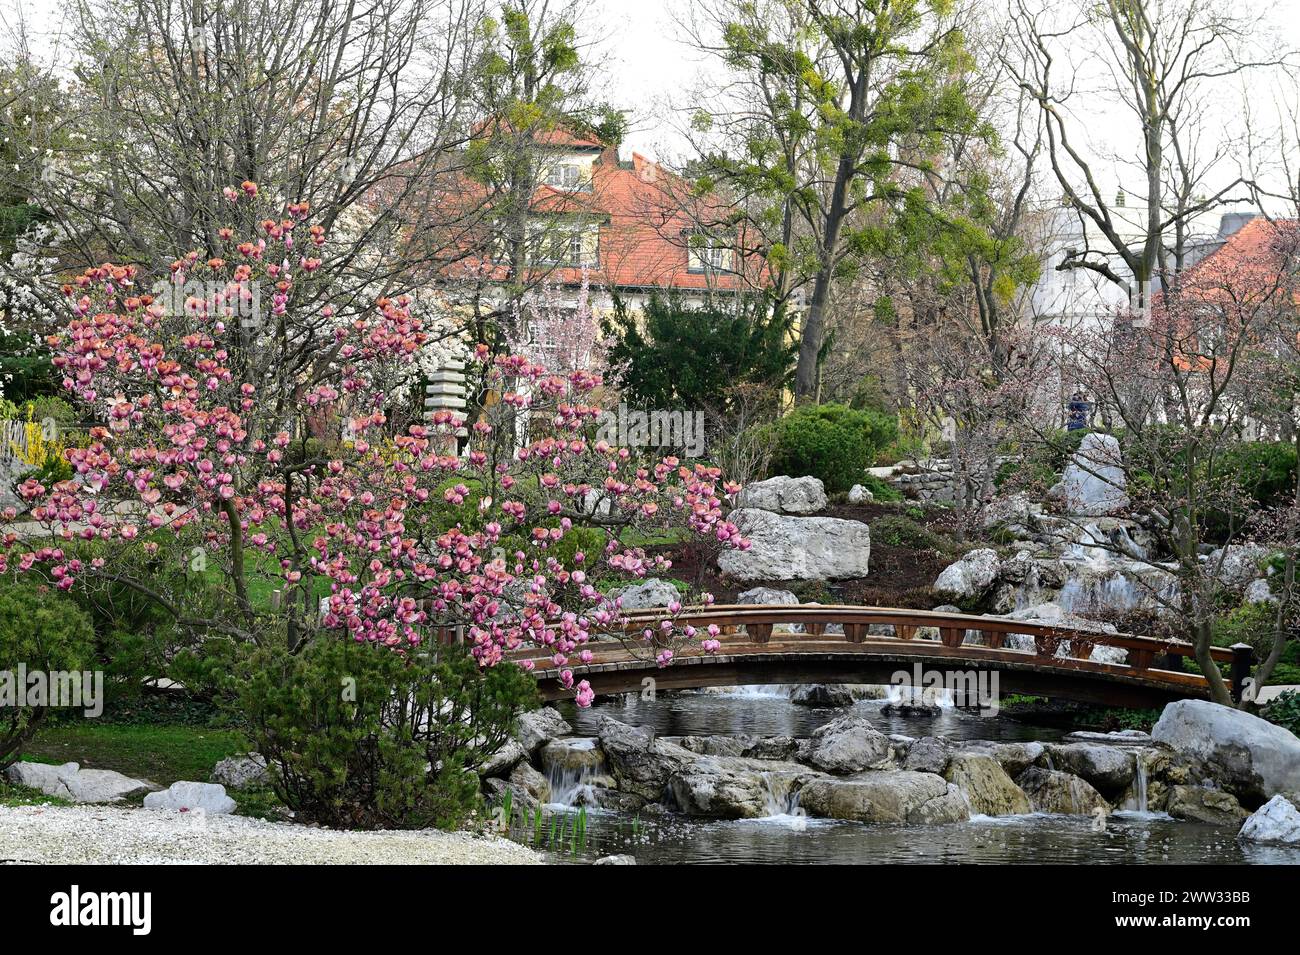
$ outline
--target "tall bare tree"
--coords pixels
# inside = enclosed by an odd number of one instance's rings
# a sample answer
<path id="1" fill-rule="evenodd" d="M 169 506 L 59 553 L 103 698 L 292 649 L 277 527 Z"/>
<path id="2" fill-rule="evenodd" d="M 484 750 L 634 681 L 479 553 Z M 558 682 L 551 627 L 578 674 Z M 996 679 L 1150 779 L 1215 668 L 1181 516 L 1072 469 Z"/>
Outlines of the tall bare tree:
<path id="1" fill-rule="evenodd" d="M 1294 58 L 1276 39 L 1264 18 L 1216 0 L 1012 0 L 1012 43 L 1003 61 L 1041 111 L 1046 131 L 1046 157 L 1063 201 L 1078 218 L 1083 244 L 1069 249 L 1057 269 L 1088 269 L 1123 289 L 1140 315 L 1148 305 L 1154 282 L 1167 289 L 1170 278 L 1190 264 L 1196 216 L 1234 201 L 1251 199 L 1250 184 L 1235 165 L 1243 143 L 1231 120 L 1247 95 L 1237 81 L 1265 82 Z M 1111 116 L 1124 132 L 1114 154 L 1099 145 L 1098 116 Z"/>
<path id="2" fill-rule="evenodd" d="M 70 10 L 70 39 L 76 50 L 74 109 L 62 115 L 61 147 L 27 157 L 31 199 L 51 217 L 60 266 L 111 259 L 152 265 L 192 248 L 214 254 L 220 227 L 253 225 L 239 220 L 246 205 L 225 202 L 221 190 L 249 181 L 278 202 L 310 202 L 313 215 L 335 238 L 324 250 L 346 308 L 368 306 L 376 294 L 400 290 L 417 265 L 459 253 L 468 224 L 447 216 L 445 198 L 458 181 L 474 116 L 473 90 L 481 71 L 484 11 L 481 0 L 378 0 L 363 4 L 341 0 L 75 0 Z"/>

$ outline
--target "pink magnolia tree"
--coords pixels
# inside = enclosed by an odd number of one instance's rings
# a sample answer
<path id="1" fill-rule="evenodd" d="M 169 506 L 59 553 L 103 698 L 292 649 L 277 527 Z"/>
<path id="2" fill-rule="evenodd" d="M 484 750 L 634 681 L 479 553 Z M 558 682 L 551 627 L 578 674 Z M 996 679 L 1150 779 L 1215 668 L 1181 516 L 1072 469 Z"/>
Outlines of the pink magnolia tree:
<path id="1" fill-rule="evenodd" d="M 164 284 L 148 288 L 136 266 L 98 265 L 64 287 L 67 321 L 49 340 L 66 390 L 102 421 L 87 446 L 68 451 L 75 478 L 49 487 L 29 480 L 19 488 L 27 513 L 5 512 L 0 571 L 40 577 L 62 589 L 111 583 L 145 595 L 196 636 L 219 634 L 260 645 L 279 640 L 293 652 L 315 640 L 343 638 L 409 651 L 446 627 L 459 627 L 482 667 L 498 665 L 515 649 L 542 648 L 582 706 L 594 695 L 574 674 L 601 637 L 616 637 L 665 666 L 679 653 L 717 650 L 717 630 L 698 631 L 679 620 L 685 600 L 671 604 L 653 625 L 630 634 L 624 609 L 595 586 L 619 578 L 632 582 L 669 565 L 635 544 L 644 534 L 674 528 L 740 548 L 749 546 L 723 514 L 738 486 L 724 484 L 716 468 L 649 459 L 591 438 L 600 409 L 587 402 L 600 377 L 581 370 L 557 375 L 521 356 L 493 357 L 479 346 L 472 364 L 490 401 L 467 421 L 447 412 L 397 435 L 387 426 L 385 390 L 417 356 L 427 336 L 403 297 L 383 298 L 362 316 L 342 320 L 320 302 L 322 250 L 329 240 L 303 202 L 262 220 L 256 236 L 219 230 L 219 249 L 190 253 L 170 264 Z M 196 588 L 147 571 L 160 560 L 183 560 L 217 585 L 223 597 L 216 608 Z M 268 206 L 252 182 L 225 192 L 231 205 Z M 529 441 L 520 446 L 500 423 L 527 416 Z M 457 455 L 455 433 L 469 426 L 469 448 Z M 591 553 L 574 547 L 577 540 L 596 543 Z"/>

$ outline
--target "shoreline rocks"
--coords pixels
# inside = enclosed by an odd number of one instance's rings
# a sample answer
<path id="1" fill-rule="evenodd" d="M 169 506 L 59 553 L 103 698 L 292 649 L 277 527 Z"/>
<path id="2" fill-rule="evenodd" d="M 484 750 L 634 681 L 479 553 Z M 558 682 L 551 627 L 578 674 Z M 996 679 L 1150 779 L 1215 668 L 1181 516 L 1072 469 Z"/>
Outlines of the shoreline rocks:
<path id="1" fill-rule="evenodd" d="M 1167 705 L 1152 731 L 1152 740 L 1165 744 L 1194 763 L 1200 772 L 1239 798 L 1256 805 L 1280 793 L 1300 790 L 1300 739 L 1286 729 L 1243 711 L 1202 700 L 1181 700 Z"/>
<path id="2" fill-rule="evenodd" d="M 882 824 L 935 825 L 969 820 L 971 814 L 965 797 L 957 786 L 934 774 L 902 770 L 892 771 L 870 771 L 842 778 L 820 778 L 808 782 L 800 791 L 800 805 L 811 814 L 819 817 Z"/>
<path id="3" fill-rule="evenodd" d="M 966 753 L 959 753 L 951 758 L 944 773 L 944 778 L 958 787 L 964 795 L 973 813 L 990 816 L 1016 815 L 1031 812 L 1030 800 L 1026 793 L 1015 784 L 996 760 L 989 756 Z"/>
<path id="4" fill-rule="evenodd" d="M 1015 780 L 1028 797 L 1034 812 L 1077 815 L 1091 815 L 1098 809 L 1109 812 L 1111 807 L 1096 789 L 1080 777 L 1065 772 L 1034 766 L 1027 769 Z"/>
<path id="5" fill-rule="evenodd" d="M 1272 798 L 1246 820 L 1239 833 L 1239 838 L 1250 841 L 1300 845 L 1300 810 L 1295 803 L 1281 793 Z"/>

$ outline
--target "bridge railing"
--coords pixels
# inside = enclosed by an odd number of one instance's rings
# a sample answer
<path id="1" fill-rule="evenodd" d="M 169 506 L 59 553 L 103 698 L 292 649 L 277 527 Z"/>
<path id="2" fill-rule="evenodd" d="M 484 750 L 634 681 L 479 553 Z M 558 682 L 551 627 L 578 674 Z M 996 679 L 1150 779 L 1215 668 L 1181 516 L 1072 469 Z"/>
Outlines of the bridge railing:
<path id="1" fill-rule="evenodd" d="M 1130 672 L 1135 676 L 1167 674 L 1169 679 L 1182 670 L 1181 658 L 1195 658 L 1195 648 L 1185 641 L 1006 619 L 1001 617 L 848 605 L 800 604 L 792 605 L 716 605 L 684 608 L 673 619 L 700 629 L 716 623 L 727 642 L 770 644 L 777 627 L 800 625 L 803 632 L 780 632 L 780 644 L 822 643 L 837 639 L 827 631 L 833 624 L 843 628 L 843 640 L 853 644 L 913 642 L 924 627 L 938 630 L 938 643 L 948 649 L 977 647 L 1001 657 L 1009 654 L 1058 666 L 1085 665 Z M 1251 663 L 1241 650 L 1214 647 L 1209 654 L 1218 663 L 1231 664 L 1234 690 L 1239 693 Z M 666 607 L 628 611 L 622 629 L 630 635 L 671 615 Z M 1127 654 L 1124 662 L 1113 664 L 1091 660 L 1093 650 L 1100 646 L 1122 649 Z M 512 657 L 544 656 L 544 651 L 517 651 Z M 892 627 L 892 636 L 870 633 L 871 628 Z M 1199 675 L 1187 674 L 1182 679 L 1204 680 Z M 1028 646 L 1014 637 L 1026 638 L 1033 642 Z"/>
<path id="2" fill-rule="evenodd" d="M 994 649 L 1009 649 L 1041 656 L 1088 659 L 1096 646 L 1109 646 L 1129 651 L 1130 665 L 1137 669 L 1151 668 L 1157 656 L 1195 657 L 1195 647 L 1184 641 L 1008 619 L 1002 617 L 849 605 L 793 604 L 789 605 L 717 605 L 684 609 L 677 619 L 698 627 L 716 624 L 726 633 L 736 633 L 742 627 L 754 643 L 770 642 L 775 626 L 802 625 L 805 632 L 782 634 L 782 641 L 806 639 L 825 640 L 829 626 L 839 623 L 848 642 L 861 643 L 871 638 L 867 629 L 875 625 L 893 628 L 893 639 L 912 641 L 923 628 L 935 628 L 944 647 L 964 646 L 970 633 L 975 644 Z M 626 630 L 633 631 L 669 615 L 666 607 L 629 612 Z M 1232 649 L 1215 647 L 1209 651 L 1216 662 L 1230 663 L 1235 659 Z M 1013 635 L 1033 638 L 1033 651 L 1006 645 Z"/>

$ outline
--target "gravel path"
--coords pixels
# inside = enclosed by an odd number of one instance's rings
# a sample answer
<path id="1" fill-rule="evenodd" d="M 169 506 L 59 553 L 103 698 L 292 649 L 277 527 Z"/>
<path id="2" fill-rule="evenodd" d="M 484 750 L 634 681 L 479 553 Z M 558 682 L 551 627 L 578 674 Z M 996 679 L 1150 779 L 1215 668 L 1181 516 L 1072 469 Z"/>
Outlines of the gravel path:
<path id="1" fill-rule="evenodd" d="M 537 864 L 543 862 L 541 855 L 510 841 L 494 837 L 478 837 L 466 832 L 417 831 L 344 832 L 230 815 L 199 817 L 153 810 L 99 806 L 25 806 L 0 808 L 0 863 L 129 864 L 187 863 L 214 864 Z"/>

